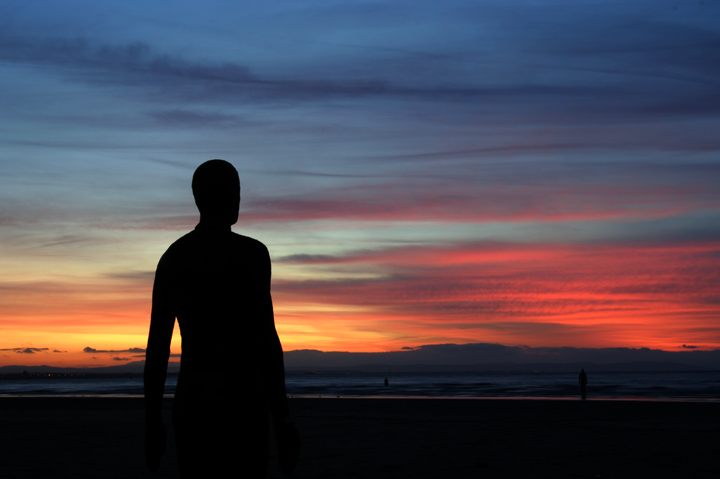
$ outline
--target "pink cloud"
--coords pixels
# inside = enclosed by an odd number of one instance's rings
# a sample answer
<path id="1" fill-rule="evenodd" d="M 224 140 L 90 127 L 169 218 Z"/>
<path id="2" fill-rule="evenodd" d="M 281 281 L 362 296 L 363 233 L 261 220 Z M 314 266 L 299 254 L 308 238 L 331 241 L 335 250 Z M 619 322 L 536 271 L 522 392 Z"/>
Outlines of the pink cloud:
<path id="1" fill-rule="evenodd" d="M 375 279 L 350 279 L 299 281 L 275 279 L 274 290 L 280 304 L 330 304 L 338 306 L 371 308 L 379 315 L 392 314 L 398 324 L 406 322 L 406 329 L 425 329 L 427 334 L 442 329 L 493 329 L 496 324 L 561 324 L 579 328 L 593 325 L 604 330 L 606 339 L 623 330 L 627 341 L 669 337 L 701 328 L 710 328 L 705 340 L 720 344 L 720 327 L 715 323 L 720 310 L 720 245 L 712 241 L 664 245 L 636 244 L 463 244 L 450 247 L 415 246 L 373 251 L 363 251 L 343 257 L 308 257 L 306 261 L 319 267 L 342 264 L 362 265 L 365 270 L 379 272 Z M 622 338 L 612 337 L 613 344 L 622 344 Z"/>
<path id="2" fill-rule="evenodd" d="M 466 223 L 501 221 L 556 221 L 599 220 L 617 218 L 663 218 L 698 210 L 704 211 L 720 209 L 720 199 L 715 192 L 696 184 L 691 187 L 664 186 L 580 185 L 545 184 L 491 185 L 465 185 L 461 183 L 444 188 L 387 184 L 360 188 L 347 188 L 321 192 L 310 200 L 307 195 L 295 197 L 282 197 L 253 200 L 241 206 L 240 223 L 291 222 L 321 220 L 330 220 L 356 222 L 375 221 L 409 222 Z"/>

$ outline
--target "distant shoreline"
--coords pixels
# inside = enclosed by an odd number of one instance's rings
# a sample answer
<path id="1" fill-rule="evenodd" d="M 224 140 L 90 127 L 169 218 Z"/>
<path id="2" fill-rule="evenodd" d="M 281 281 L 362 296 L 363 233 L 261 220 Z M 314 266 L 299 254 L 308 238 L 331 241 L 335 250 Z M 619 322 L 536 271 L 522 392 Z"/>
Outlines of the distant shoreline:
<path id="1" fill-rule="evenodd" d="M 565 402 L 580 400 L 577 373 L 390 373 L 386 375 L 374 373 L 356 374 L 286 374 L 286 391 L 289 396 L 297 398 L 355 398 L 376 399 L 381 398 L 404 399 L 463 399 L 556 400 Z M 593 372 L 587 398 L 593 401 L 637 401 L 701 403 L 706 402 L 720 402 L 720 371 L 696 371 L 694 372 L 610 373 Z M 6 376 L 0 378 L 0 397 L 96 397 L 141 398 L 143 394 L 143 380 L 140 374 L 68 374 Z M 167 377 L 165 393 L 170 398 L 175 392 L 177 375 L 172 374 Z M 228 391 L 237 387 L 235 380 L 243 375 L 234 374 L 226 378 Z M 242 387 L 253 388 L 251 382 Z"/>

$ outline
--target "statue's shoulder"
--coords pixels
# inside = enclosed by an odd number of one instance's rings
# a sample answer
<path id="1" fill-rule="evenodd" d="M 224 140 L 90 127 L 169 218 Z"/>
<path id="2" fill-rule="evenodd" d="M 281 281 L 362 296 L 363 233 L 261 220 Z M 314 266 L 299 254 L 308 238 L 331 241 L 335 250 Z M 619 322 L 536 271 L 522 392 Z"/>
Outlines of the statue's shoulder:
<path id="1" fill-rule="evenodd" d="M 233 233 L 233 237 L 240 247 L 261 254 L 268 255 L 268 250 L 265 244 L 258 240 L 247 236 L 236 233 Z"/>
<path id="2" fill-rule="evenodd" d="M 160 264 L 167 264 L 176 262 L 180 258 L 185 257 L 188 251 L 196 247 L 197 239 L 197 235 L 195 231 L 191 231 L 176 240 L 169 246 L 160 259 Z"/>

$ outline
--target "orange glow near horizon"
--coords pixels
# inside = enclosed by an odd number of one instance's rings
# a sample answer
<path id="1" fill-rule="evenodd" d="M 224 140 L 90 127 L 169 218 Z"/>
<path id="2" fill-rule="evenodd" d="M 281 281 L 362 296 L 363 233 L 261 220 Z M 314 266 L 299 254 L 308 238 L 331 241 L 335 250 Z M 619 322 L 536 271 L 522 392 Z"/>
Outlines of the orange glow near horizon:
<path id="1" fill-rule="evenodd" d="M 284 342 L 300 347 L 303 343 L 303 326 L 324 331 L 339 330 L 352 332 L 344 339 L 322 341 L 325 350 L 369 351 L 393 350 L 436 342 L 489 342 L 509 345 L 599 347 L 648 347 L 673 351 L 681 350 L 684 343 L 712 349 L 720 347 L 715 321 L 718 315 L 717 284 L 711 277 L 718 268 L 718 244 L 693 243 L 672 246 L 630 245 L 512 245 L 453 249 L 412 247 L 375 255 L 372 260 L 386 267 L 394 265 L 395 277 L 364 281 L 315 282 L 279 284 L 281 303 L 288 314 L 279 314 L 279 323 L 293 325 Z M 295 304 L 307 306 L 311 302 L 360 305 L 375 308 L 375 314 L 347 312 L 341 316 L 305 312 L 301 315 L 290 314 Z M 368 336 L 368 342 L 358 340 Z"/>
<path id="2" fill-rule="evenodd" d="M 665 246 L 619 244 L 615 245 L 469 244 L 456 247 L 405 247 L 330 260 L 313 260 L 319 276 L 333 279 L 308 281 L 282 278 L 282 263 L 275 268 L 274 293 L 276 324 L 285 350 L 314 349 L 327 351 L 380 352 L 427 344 L 483 342 L 536 347 L 645 347 L 674 351 L 689 343 L 701 349 L 720 348 L 716 323 L 720 310 L 714 273 L 720 269 L 720 244 L 695 242 Z M 150 307 L 151 283 L 128 279 L 60 284 L 18 285 L 11 298 L 4 299 L 0 364 L 53 365 L 110 365 L 144 359 L 137 350 L 145 347 Z M 322 275 L 322 268 L 338 268 L 345 263 L 378 273 L 361 279 Z M 176 326 L 172 352 L 180 354 L 180 341 Z"/>

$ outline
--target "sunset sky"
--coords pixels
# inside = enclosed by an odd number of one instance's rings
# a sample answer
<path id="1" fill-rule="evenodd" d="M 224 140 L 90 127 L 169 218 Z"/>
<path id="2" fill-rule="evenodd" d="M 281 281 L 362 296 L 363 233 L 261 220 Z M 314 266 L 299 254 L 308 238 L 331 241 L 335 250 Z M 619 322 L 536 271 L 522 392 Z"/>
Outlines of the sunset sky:
<path id="1" fill-rule="evenodd" d="M 242 184 L 241 215 L 235 231 L 264 241 L 272 256 L 276 325 L 285 349 L 367 352 L 392 351 L 439 343 L 496 343 L 510 346 L 599 348 L 720 349 L 720 1 L 373 1 L 168 1 L 0 1 L 0 365 L 102 366 L 142 359 L 147 335 L 154 268 L 167 246 L 198 223 L 189 183 L 195 167 L 208 159 L 223 158 L 237 166 Z M 240 349 L 250 338 L 236 338 Z M 181 352 L 177 336 L 172 351 Z"/>

